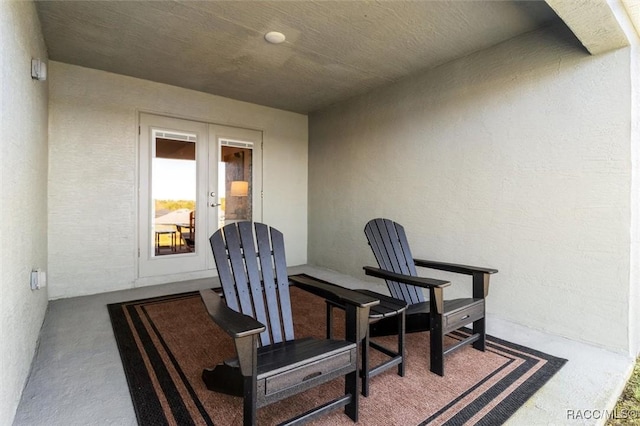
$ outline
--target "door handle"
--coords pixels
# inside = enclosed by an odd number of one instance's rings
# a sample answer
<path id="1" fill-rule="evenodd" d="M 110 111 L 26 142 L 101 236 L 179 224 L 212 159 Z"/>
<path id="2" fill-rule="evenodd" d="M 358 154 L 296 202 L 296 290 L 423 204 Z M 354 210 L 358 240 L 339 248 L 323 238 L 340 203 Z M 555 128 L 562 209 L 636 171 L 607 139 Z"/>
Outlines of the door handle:
<path id="1" fill-rule="evenodd" d="M 221 203 L 211 203 L 210 206 L 213 207 L 217 207 L 221 205 Z"/>

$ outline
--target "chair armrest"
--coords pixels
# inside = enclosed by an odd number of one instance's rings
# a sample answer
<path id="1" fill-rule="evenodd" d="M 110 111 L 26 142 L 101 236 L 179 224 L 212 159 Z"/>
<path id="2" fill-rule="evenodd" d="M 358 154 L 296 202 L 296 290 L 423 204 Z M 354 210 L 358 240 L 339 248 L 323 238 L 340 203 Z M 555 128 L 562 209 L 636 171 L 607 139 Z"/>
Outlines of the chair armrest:
<path id="1" fill-rule="evenodd" d="M 367 266 L 363 267 L 366 275 L 372 276 L 406 284 L 408 284 L 430 289 L 437 288 L 442 288 L 450 286 L 451 282 L 447 281 L 429 278 L 411 276 L 397 273 L 378 268 Z"/>
<path id="2" fill-rule="evenodd" d="M 359 343 L 365 336 L 368 329 L 368 320 L 371 307 L 379 304 L 380 302 L 377 298 L 351 290 L 305 274 L 298 274 L 289 276 L 290 283 L 294 283 L 297 287 L 337 304 L 345 307 L 346 314 L 345 321 L 345 339 L 352 342 Z"/>
<path id="3" fill-rule="evenodd" d="M 294 283 L 297 287 L 328 300 L 342 305 L 349 304 L 361 308 L 368 308 L 377 305 L 381 302 L 374 297 L 357 292 L 353 290 L 336 285 L 320 279 L 303 274 L 299 274 L 289 276 L 289 281 Z"/>
<path id="4" fill-rule="evenodd" d="M 498 272 L 498 270 L 490 268 L 480 267 L 442 262 L 420 259 L 413 259 L 416 266 L 440 270 L 456 273 L 471 275 L 478 273 L 489 274 L 493 274 Z"/>
<path id="5" fill-rule="evenodd" d="M 490 275 L 499 272 L 495 269 L 448 263 L 419 259 L 413 259 L 416 266 L 440 270 L 456 273 L 471 275 L 473 278 L 473 298 L 485 298 L 488 296 Z"/>
<path id="6" fill-rule="evenodd" d="M 212 290 L 200 290 L 200 296 L 210 316 L 216 324 L 224 330 L 227 334 L 236 339 L 263 332 L 266 328 L 263 324 L 251 317 L 235 311 L 226 306 L 221 297 Z"/>

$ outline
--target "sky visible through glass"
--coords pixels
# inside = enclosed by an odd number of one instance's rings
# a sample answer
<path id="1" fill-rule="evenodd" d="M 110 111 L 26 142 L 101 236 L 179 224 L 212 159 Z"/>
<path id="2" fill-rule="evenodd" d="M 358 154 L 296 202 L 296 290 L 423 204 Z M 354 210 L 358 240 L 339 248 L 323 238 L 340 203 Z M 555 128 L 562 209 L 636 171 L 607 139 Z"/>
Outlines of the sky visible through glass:
<path id="1" fill-rule="evenodd" d="M 152 195 L 153 199 L 164 200 L 195 200 L 196 196 L 196 160 L 183 160 L 160 158 L 153 158 L 152 188 Z"/>

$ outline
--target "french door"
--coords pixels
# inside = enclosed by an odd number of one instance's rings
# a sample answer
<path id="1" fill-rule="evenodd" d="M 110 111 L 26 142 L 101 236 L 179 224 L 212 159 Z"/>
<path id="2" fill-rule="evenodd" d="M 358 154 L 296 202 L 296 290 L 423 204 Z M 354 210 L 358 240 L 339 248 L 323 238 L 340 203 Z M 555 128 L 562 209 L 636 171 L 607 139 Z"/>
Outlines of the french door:
<path id="1" fill-rule="evenodd" d="M 208 276 L 214 275 L 214 264 L 208 239 L 214 231 L 232 221 L 249 220 L 261 221 L 262 212 L 262 159 L 261 155 L 262 133 L 258 131 L 141 113 L 140 118 L 139 239 L 138 278 L 178 275 L 175 279 Z"/>

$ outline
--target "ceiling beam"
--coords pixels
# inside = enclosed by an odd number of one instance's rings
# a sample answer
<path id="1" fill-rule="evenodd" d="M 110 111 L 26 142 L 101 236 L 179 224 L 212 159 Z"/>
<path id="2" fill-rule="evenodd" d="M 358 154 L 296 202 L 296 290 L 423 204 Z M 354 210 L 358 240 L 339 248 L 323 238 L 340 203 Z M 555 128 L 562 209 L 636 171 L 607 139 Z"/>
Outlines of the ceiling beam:
<path id="1" fill-rule="evenodd" d="M 594 55 L 618 49 L 630 45 L 613 12 L 606 0 L 546 0 L 546 2 L 566 24 L 589 52 Z"/>

